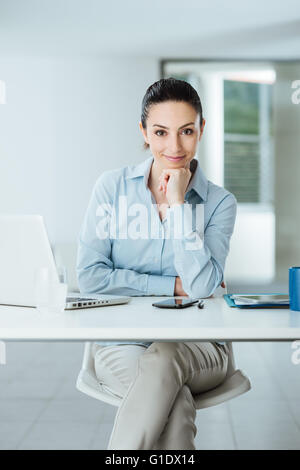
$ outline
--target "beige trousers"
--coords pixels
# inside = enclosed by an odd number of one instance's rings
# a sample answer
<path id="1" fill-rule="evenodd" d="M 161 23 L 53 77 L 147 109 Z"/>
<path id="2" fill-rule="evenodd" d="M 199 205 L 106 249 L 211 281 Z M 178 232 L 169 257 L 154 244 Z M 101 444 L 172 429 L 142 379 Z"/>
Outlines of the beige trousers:
<path id="1" fill-rule="evenodd" d="M 220 345 L 214 342 L 154 342 L 148 347 L 141 345 L 122 345 L 102 346 L 94 343 L 93 347 L 96 376 L 104 388 L 122 399 L 122 403 L 118 409 L 107 450 L 138 450 L 142 449 L 195 450 L 194 440 L 197 430 L 195 425 L 196 411 L 193 395 L 209 390 L 217 386 L 225 379 L 228 362 L 228 345 Z"/>

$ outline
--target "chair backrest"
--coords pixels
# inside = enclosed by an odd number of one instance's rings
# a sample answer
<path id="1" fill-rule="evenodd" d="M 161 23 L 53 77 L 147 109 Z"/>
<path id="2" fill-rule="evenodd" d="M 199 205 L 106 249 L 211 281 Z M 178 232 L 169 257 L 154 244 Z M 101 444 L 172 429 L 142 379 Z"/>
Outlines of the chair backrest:
<path id="1" fill-rule="evenodd" d="M 232 342 L 226 342 L 227 345 L 229 350 L 228 361 L 227 371 L 226 376 L 227 377 L 231 376 L 237 368 L 236 366 L 233 349 Z"/>
<path id="2" fill-rule="evenodd" d="M 90 341 L 86 342 L 85 343 L 84 352 L 82 364 L 82 369 L 84 370 L 93 371 L 94 373 L 94 358 L 92 352 L 92 348 L 93 342 L 88 342 Z"/>

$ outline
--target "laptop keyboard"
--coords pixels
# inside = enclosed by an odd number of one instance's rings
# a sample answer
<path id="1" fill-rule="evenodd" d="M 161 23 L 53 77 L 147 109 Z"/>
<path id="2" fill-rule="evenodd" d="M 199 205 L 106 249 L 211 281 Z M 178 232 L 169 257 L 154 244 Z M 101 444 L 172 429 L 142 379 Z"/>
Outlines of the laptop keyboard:
<path id="1" fill-rule="evenodd" d="M 73 302 L 84 301 L 99 300 L 94 298 L 89 298 L 73 297 L 67 297 L 66 301 L 69 302 Z"/>

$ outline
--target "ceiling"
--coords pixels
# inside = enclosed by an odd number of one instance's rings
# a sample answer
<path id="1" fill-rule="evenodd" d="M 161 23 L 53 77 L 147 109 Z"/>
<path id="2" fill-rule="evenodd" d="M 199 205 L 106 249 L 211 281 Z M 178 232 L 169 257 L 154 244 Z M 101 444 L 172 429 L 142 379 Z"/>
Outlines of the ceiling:
<path id="1" fill-rule="evenodd" d="M 254 0 L 250 1 L 232 0 L 212 0 L 208 1 L 194 0 L 124 0 L 117 0 L 109 2 L 102 0 L 0 0 L 0 56 L 24 55 L 37 56 L 109 56 L 113 55 L 161 58 L 181 57 L 242 58 L 277 58 L 281 59 L 300 58 L 300 7 L 299 0 Z"/>

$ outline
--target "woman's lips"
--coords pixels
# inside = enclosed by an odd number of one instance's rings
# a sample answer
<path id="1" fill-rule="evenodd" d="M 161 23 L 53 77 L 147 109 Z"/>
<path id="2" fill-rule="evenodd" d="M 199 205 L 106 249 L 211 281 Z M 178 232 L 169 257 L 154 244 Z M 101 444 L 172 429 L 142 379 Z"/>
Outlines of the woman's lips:
<path id="1" fill-rule="evenodd" d="M 178 161 L 183 159 L 184 158 L 186 157 L 184 156 L 182 156 L 176 157 L 163 155 L 166 156 L 164 157 L 171 161 Z"/>

